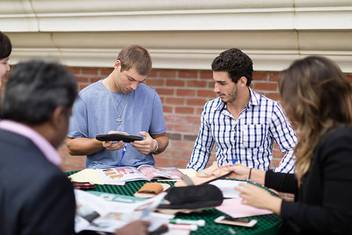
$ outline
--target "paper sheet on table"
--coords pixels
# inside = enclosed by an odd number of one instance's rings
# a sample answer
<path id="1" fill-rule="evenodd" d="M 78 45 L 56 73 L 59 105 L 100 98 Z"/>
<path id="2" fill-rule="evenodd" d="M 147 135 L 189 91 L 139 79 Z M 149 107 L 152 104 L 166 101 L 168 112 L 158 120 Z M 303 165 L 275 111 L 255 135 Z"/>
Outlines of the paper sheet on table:
<path id="1" fill-rule="evenodd" d="M 174 217 L 173 215 L 166 215 L 159 213 L 155 213 L 153 212 L 158 206 L 166 195 L 166 191 L 158 195 L 143 201 L 139 206 L 134 209 L 134 212 L 130 213 L 129 214 L 129 215 L 124 218 L 128 220 L 129 221 L 133 221 L 137 219 L 145 220 L 150 222 L 150 226 L 148 227 L 148 231 L 150 232 L 155 230 L 164 224 L 167 224 L 170 219 Z"/>
<path id="2" fill-rule="evenodd" d="M 84 169 L 68 177 L 73 181 L 78 182 L 89 182 L 93 184 L 101 184 L 103 183 L 102 180 L 99 175 L 98 171 L 94 169 Z"/>
<path id="3" fill-rule="evenodd" d="M 165 235 L 189 235 L 191 231 L 190 230 L 182 229 L 170 229 L 165 233 L 162 234 Z"/>
<path id="4" fill-rule="evenodd" d="M 193 177 L 195 177 L 197 173 L 198 172 L 193 169 L 189 168 L 181 169 L 183 168 L 178 168 L 179 171 L 184 174 L 192 178 Z"/>
<path id="5" fill-rule="evenodd" d="M 184 174 L 181 181 L 177 181 L 174 186 L 177 187 L 189 185 L 198 185 L 211 182 L 221 178 L 225 177 L 231 173 L 231 171 L 225 168 L 218 168 L 212 171 L 206 171 L 206 170 L 198 172 L 192 169 L 180 169 L 178 170 Z M 185 176 L 186 176 L 190 177 L 189 178 L 188 180 Z"/>
<path id="6" fill-rule="evenodd" d="M 143 219 L 149 221 L 150 221 L 149 231 L 154 230 L 163 224 L 167 224 L 168 222 L 173 216 L 152 212 L 153 210 L 160 202 L 158 197 L 151 198 L 147 200 L 139 200 L 127 202 L 121 202 L 117 200 L 110 201 L 103 197 L 87 192 L 80 190 L 75 190 L 75 194 L 77 206 L 76 218 L 75 219 L 75 231 L 77 233 L 83 230 L 87 230 L 109 232 L 113 232 L 117 229 L 130 222 L 141 218 L 142 214 L 146 215 Z M 145 208 L 148 209 L 148 213 L 145 214 Z M 95 214 L 97 215 L 93 218 L 91 216 Z M 93 219 L 88 220 L 89 218 Z"/>
<path id="7" fill-rule="evenodd" d="M 239 198 L 239 192 L 236 190 L 235 189 L 239 184 L 244 183 L 243 181 L 229 180 L 224 180 L 220 179 L 209 183 L 217 187 L 222 191 L 224 199 L 225 198 Z"/>
<path id="8" fill-rule="evenodd" d="M 103 171 L 100 169 L 91 169 L 87 168 L 69 176 L 70 179 L 75 182 L 89 182 L 92 184 L 103 184 L 120 185 L 124 185 L 125 183 L 126 182 L 113 180 L 106 178 L 108 177 L 104 177 Z"/>
<path id="9" fill-rule="evenodd" d="M 222 204 L 221 206 L 215 208 L 222 212 L 234 218 L 239 218 L 244 217 L 261 215 L 272 214 L 272 212 L 268 210 L 259 209 L 247 205 L 243 205 L 240 198 L 235 198 L 231 199 L 225 199 Z"/>
<path id="10" fill-rule="evenodd" d="M 80 190 L 74 190 L 75 194 L 76 202 L 78 205 L 87 206 L 96 211 L 101 215 L 104 215 L 109 213 L 110 212 L 118 211 L 119 212 L 129 213 L 136 209 L 138 207 L 144 204 L 148 201 L 147 200 L 143 200 L 131 202 L 127 202 L 111 201 L 105 199 L 92 193 L 87 192 Z"/>
<path id="11" fill-rule="evenodd" d="M 75 190 L 75 195 L 77 206 L 75 220 L 75 232 L 77 233 L 83 230 L 103 231 L 108 232 L 113 232 L 118 228 L 126 224 L 127 220 L 123 220 L 123 215 L 133 212 L 133 209 L 139 206 L 143 201 L 136 203 L 124 203 L 114 202 L 108 201 L 100 197 L 84 191 L 80 190 Z M 94 226 L 90 223 L 94 220 Z"/>

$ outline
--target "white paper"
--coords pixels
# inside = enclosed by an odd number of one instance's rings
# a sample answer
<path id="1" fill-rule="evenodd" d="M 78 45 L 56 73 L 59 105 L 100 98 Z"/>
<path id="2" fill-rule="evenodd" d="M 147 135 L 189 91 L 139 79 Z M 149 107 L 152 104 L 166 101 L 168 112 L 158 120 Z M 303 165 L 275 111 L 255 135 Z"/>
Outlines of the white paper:
<path id="1" fill-rule="evenodd" d="M 105 194 L 97 196 L 91 193 L 80 190 L 75 190 L 75 194 L 77 206 L 77 211 L 75 221 L 75 231 L 79 232 L 83 230 L 89 230 L 107 232 L 113 232 L 117 229 L 135 220 L 142 219 L 150 222 L 151 223 L 148 229 L 151 232 L 163 224 L 167 224 L 168 222 L 174 216 L 159 214 L 161 213 L 153 213 L 154 209 L 159 205 L 166 193 L 162 193 L 152 198 L 145 200 L 128 201 L 124 199 L 120 201 L 119 198 L 113 198 L 114 201 L 108 201 Z M 88 221 L 90 217 L 88 217 L 94 213 L 98 213 L 98 216 L 92 220 Z"/>
<path id="2" fill-rule="evenodd" d="M 242 183 L 242 184 L 246 182 L 241 181 L 231 180 L 227 180 L 220 179 L 209 183 L 217 187 L 222 191 L 224 198 L 239 198 L 239 192 L 236 190 L 235 189 L 238 185 Z"/>
<path id="3" fill-rule="evenodd" d="M 188 168 L 184 169 L 180 168 L 178 170 L 182 173 L 192 178 L 193 176 L 194 178 L 197 174 L 197 171 L 193 170 L 195 169 Z"/>
<path id="4" fill-rule="evenodd" d="M 77 209 L 75 221 L 75 231 L 79 232 L 86 229 L 91 230 L 97 231 L 112 232 L 129 222 L 128 218 L 125 216 L 131 213 L 138 207 L 145 203 L 144 201 L 137 201 L 132 203 L 109 201 L 103 198 L 81 190 L 75 190 L 75 196 L 77 205 Z M 99 217 L 93 220 L 94 224 L 88 222 L 85 218 L 95 212 L 99 214 Z"/>
<path id="5" fill-rule="evenodd" d="M 218 209 L 218 210 L 234 218 L 239 218 L 244 217 L 261 215 L 272 214 L 272 212 L 268 210 L 260 209 L 246 205 L 243 205 L 240 198 L 234 198 L 232 199 L 225 199 L 222 204 L 218 207 L 215 208 Z"/>
<path id="6" fill-rule="evenodd" d="M 75 182 L 88 182 L 92 184 L 102 184 L 119 185 L 123 185 L 126 183 L 123 181 L 113 180 L 110 178 L 106 177 L 103 170 L 101 169 L 91 169 L 87 168 L 69 176 L 70 179 Z"/>

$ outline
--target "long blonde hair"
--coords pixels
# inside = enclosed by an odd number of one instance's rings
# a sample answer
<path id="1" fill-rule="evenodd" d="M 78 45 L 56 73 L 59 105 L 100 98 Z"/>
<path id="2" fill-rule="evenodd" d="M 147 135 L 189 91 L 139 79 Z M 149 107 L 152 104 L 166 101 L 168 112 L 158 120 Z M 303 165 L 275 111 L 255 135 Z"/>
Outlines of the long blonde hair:
<path id="1" fill-rule="evenodd" d="M 287 69 L 281 73 L 280 92 L 286 112 L 292 121 L 296 124 L 297 128 L 298 142 L 295 149 L 296 162 L 295 164 L 297 177 L 300 183 L 302 178 L 310 168 L 312 158 L 314 150 L 324 134 L 340 125 L 351 125 L 352 121 L 352 88 L 350 83 L 349 83 L 340 69 L 336 64 L 327 58 L 316 56 L 310 56 L 303 59 L 297 60 Z"/>

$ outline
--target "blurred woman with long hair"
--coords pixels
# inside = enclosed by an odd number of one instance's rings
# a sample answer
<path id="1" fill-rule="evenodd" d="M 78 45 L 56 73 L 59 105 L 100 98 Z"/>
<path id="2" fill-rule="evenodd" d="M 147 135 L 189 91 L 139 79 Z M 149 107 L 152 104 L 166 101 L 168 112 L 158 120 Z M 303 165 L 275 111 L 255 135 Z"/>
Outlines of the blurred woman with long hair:
<path id="1" fill-rule="evenodd" d="M 297 129 L 298 142 L 295 151 L 296 160 L 295 167 L 295 174 L 286 174 L 269 171 L 265 172 L 256 169 L 252 169 L 239 165 L 232 167 L 235 174 L 240 178 L 246 178 L 281 192 L 295 193 L 295 202 L 285 201 L 278 197 L 274 196 L 265 190 L 251 184 L 244 184 L 238 187 L 243 203 L 259 208 L 268 209 L 281 216 L 283 220 L 281 234 L 352 234 L 352 107 L 352 87 L 338 66 L 327 58 L 316 56 L 311 56 L 296 61 L 287 69 L 281 73 L 280 92 L 282 99 L 283 105 L 289 117 L 294 123 Z"/>

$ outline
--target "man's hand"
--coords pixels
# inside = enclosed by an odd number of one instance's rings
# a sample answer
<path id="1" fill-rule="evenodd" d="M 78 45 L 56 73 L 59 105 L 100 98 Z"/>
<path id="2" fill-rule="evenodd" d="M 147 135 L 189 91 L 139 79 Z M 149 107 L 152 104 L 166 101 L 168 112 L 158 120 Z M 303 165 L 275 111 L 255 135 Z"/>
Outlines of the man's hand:
<path id="1" fill-rule="evenodd" d="M 236 165 L 232 165 L 224 166 L 226 168 L 233 171 L 233 172 L 230 177 L 236 178 L 239 179 L 248 179 L 249 173 L 250 168 L 247 167 L 243 165 L 237 164 Z"/>
<path id="2" fill-rule="evenodd" d="M 148 233 L 148 227 L 150 223 L 146 221 L 137 220 L 137 221 L 132 222 L 115 231 L 115 235 L 147 235 Z"/>
<path id="3" fill-rule="evenodd" d="M 152 153 L 156 151 L 158 147 L 158 144 L 157 140 L 153 139 L 148 132 L 143 131 L 138 133 L 144 136 L 144 140 L 132 142 L 132 146 L 136 148 L 139 152 L 145 155 Z"/>
<path id="4" fill-rule="evenodd" d="M 230 166 L 224 166 L 227 168 L 233 171 L 233 173 L 229 176 L 231 177 L 239 179 L 247 179 L 254 182 L 264 185 L 265 181 L 265 176 L 266 172 L 265 171 L 253 168 L 249 168 L 245 166 L 238 164 Z"/>
<path id="5" fill-rule="evenodd" d="M 124 146 L 124 142 L 122 141 L 114 142 L 116 141 L 104 141 L 102 144 L 105 149 L 111 151 L 117 150 L 123 148 Z"/>
<path id="6" fill-rule="evenodd" d="M 102 144 L 105 149 L 111 151 L 122 149 L 124 146 L 124 142 L 122 141 L 104 141 Z M 129 134 L 125 132 L 113 131 L 109 131 L 108 134 L 115 134 L 113 133 L 122 134 L 127 134 L 125 135 Z"/>

